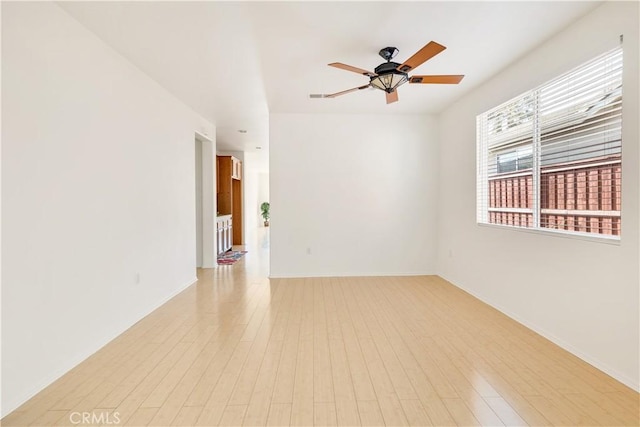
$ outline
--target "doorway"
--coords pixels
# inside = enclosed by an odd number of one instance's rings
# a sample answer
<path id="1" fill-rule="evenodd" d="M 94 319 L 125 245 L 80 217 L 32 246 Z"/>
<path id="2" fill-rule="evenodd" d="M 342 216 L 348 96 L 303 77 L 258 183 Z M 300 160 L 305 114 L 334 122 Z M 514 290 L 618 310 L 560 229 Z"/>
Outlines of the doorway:
<path id="1" fill-rule="evenodd" d="M 217 266 L 215 234 L 216 193 L 215 166 L 215 145 L 213 141 L 204 135 L 196 132 L 194 152 L 195 210 L 195 268 L 213 268 Z"/>
<path id="2" fill-rule="evenodd" d="M 202 213 L 202 201 L 203 197 L 202 188 L 202 142 L 196 138 L 195 143 L 195 175 L 196 221 L 196 267 L 201 269 L 203 260 L 202 253 L 203 242 L 202 225 L 203 216 Z"/>

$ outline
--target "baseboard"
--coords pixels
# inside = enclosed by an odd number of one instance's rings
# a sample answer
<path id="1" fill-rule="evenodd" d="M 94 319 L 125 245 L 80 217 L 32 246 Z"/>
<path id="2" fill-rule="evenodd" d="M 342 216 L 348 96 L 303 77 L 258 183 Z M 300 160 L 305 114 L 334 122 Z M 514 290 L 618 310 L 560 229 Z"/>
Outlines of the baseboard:
<path id="1" fill-rule="evenodd" d="M 640 384 L 638 380 L 630 377 L 621 373 L 607 364 L 586 354 L 581 350 L 536 324 L 525 319 L 497 304 L 492 303 L 488 298 L 463 286 L 458 284 L 442 275 L 440 277 L 483 302 L 499 311 L 510 318 L 552 342 L 565 350 L 630 388 L 640 393 Z"/>
<path id="2" fill-rule="evenodd" d="M 411 272 L 379 273 L 363 272 L 361 273 L 347 273 L 319 274 L 290 274 L 292 275 L 287 274 L 281 275 L 282 274 L 269 275 L 269 279 L 279 279 L 302 278 L 316 278 L 339 277 L 402 277 L 425 276 L 433 276 L 437 274 L 430 272 Z"/>
<path id="3" fill-rule="evenodd" d="M 129 325 L 124 328 L 114 332 L 107 337 L 104 343 L 94 350 L 87 350 L 78 356 L 74 358 L 66 365 L 44 379 L 30 391 L 10 401 L 8 405 L 0 409 L 0 419 L 9 414 L 64 375 L 91 356 L 103 348 L 116 338 L 125 332 L 140 321 L 190 286 L 197 282 L 197 278 L 193 278 L 188 282 L 180 286 L 168 296 L 164 298 L 159 302 L 151 305 L 149 308 L 142 310 L 144 314 L 139 317 Z"/>

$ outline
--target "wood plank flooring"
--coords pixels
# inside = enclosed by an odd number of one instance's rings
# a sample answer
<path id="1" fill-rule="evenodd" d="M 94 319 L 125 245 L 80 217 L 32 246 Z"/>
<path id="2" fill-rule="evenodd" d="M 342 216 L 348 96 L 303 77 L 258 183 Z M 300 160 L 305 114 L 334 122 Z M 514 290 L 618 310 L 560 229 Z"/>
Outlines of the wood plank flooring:
<path id="1" fill-rule="evenodd" d="M 88 425 L 175 426 L 256 425 L 324 425 L 511 426 L 538 425 L 639 426 L 639 394 L 436 276 L 268 279 L 261 273 L 259 255 L 250 253 L 236 265 L 199 271 L 199 281 L 137 324 L 2 420 L 2 426 Z M 79 423 L 83 414 L 94 416 Z"/>

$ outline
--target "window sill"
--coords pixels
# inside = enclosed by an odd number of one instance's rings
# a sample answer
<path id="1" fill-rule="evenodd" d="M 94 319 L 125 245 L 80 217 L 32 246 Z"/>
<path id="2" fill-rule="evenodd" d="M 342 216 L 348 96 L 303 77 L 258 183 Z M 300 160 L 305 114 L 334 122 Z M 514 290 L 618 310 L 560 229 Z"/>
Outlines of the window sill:
<path id="1" fill-rule="evenodd" d="M 621 237 L 619 236 L 597 235 L 571 232 L 571 233 L 549 229 L 538 229 L 524 228 L 513 226 L 496 224 L 482 223 L 477 223 L 478 226 L 505 230 L 510 230 L 534 234 L 545 235 L 555 237 L 572 239 L 619 246 L 621 243 Z"/>

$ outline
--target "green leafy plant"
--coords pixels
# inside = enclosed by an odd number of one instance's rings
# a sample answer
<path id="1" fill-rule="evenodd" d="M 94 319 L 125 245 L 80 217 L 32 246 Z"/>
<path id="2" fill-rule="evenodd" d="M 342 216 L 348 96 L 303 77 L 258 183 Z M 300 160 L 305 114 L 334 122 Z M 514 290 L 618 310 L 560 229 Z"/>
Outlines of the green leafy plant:
<path id="1" fill-rule="evenodd" d="M 268 226 L 270 217 L 270 203 L 268 202 L 264 202 L 260 205 L 261 213 L 261 214 L 264 220 L 265 226 Z"/>

